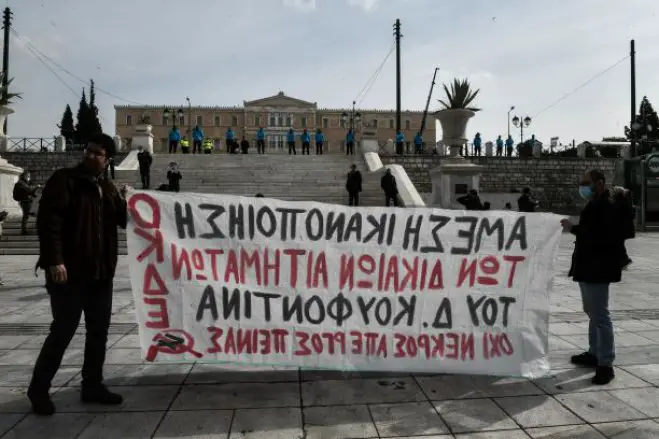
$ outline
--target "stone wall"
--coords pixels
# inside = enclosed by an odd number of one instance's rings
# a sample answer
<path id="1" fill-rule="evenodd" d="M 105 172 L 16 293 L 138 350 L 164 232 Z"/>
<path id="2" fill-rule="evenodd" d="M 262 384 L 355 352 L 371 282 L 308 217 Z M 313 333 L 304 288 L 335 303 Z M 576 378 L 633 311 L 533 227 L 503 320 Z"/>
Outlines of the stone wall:
<path id="1" fill-rule="evenodd" d="M 81 161 L 82 152 L 77 151 L 75 152 L 2 152 L 1 156 L 7 160 L 11 164 L 30 171 L 32 180 L 43 185 L 53 172 L 60 168 L 74 166 Z M 118 153 L 115 157 L 115 162 L 117 166 L 126 157 L 127 153 Z"/>
<path id="2" fill-rule="evenodd" d="M 615 159 L 577 158 L 511 158 L 482 157 L 469 159 L 475 163 L 485 167 L 481 178 L 481 192 L 498 193 L 520 192 L 524 187 L 530 187 L 541 203 L 542 209 L 558 212 L 572 211 L 581 203 L 578 194 L 578 183 L 585 170 L 595 168 L 603 171 L 610 183 L 613 177 Z M 405 168 L 410 178 L 420 193 L 432 192 L 432 185 L 428 171 L 441 163 L 443 157 L 435 156 L 380 156 L 383 164 L 400 164 Z"/>

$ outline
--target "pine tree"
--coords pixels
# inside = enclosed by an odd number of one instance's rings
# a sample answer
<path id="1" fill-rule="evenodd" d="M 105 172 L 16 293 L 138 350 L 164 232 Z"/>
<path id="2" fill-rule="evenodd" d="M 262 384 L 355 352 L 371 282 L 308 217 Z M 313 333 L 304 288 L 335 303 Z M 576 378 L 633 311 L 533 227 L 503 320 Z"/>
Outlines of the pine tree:
<path id="1" fill-rule="evenodd" d="M 99 112 L 96 105 L 95 86 L 93 78 L 90 82 L 89 114 L 89 124 L 90 134 L 102 133 L 102 127 L 98 116 Z"/>
<path id="2" fill-rule="evenodd" d="M 79 104 L 79 108 L 77 114 L 77 122 L 75 128 L 75 143 L 79 145 L 85 144 L 87 140 L 90 136 L 89 122 L 89 106 L 87 102 L 86 95 L 84 87 L 82 91 L 82 96 Z"/>
<path id="3" fill-rule="evenodd" d="M 65 138 L 67 143 L 73 143 L 76 132 L 75 124 L 72 112 L 70 105 L 67 104 L 66 108 L 64 112 L 60 124 L 57 126 L 60 130 L 60 134 Z"/>

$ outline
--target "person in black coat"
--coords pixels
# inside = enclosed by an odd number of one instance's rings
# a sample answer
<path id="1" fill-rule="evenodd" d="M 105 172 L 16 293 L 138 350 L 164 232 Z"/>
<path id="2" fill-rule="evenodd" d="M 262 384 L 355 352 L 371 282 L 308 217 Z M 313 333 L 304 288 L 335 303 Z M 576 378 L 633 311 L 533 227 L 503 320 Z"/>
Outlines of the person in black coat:
<path id="1" fill-rule="evenodd" d="M 357 170 L 357 166 L 353 164 L 347 176 L 346 187 L 349 197 L 349 206 L 359 206 L 359 194 L 362 190 L 362 177 L 360 171 Z"/>
<path id="2" fill-rule="evenodd" d="M 168 187 L 169 191 L 174 192 L 180 192 L 180 180 L 183 178 L 178 168 L 177 163 L 171 162 L 167 173 Z"/>
<path id="3" fill-rule="evenodd" d="M 604 385 L 610 382 L 614 377 L 613 362 L 615 358 L 614 333 L 609 310 L 609 294 L 610 284 L 620 282 L 621 278 L 621 248 L 624 241 L 619 213 L 608 190 L 605 186 L 605 177 L 600 171 L 592 170 L 585 174 L 579 188 L 580 194 L 587 202 L 576 225 L 565 219 L 561 221 L 563 229 L 575 235 L 576 239 L 569 275 L 574 281 L 579 283 L 584 309 L 589 318 L 589 351 L 571 357 L 571 362 L 577 365 L 596 368 L 596 373 L 592 380 L 593 384 Z"/>
<path id="4" fill-rule="evenodd" d="M 139 171 L 141 179 L 143 189 L 150 189 L 150 170 L 152 163 L 153 159 L 150 153 L 141 146 L 138 149 L 137 158 L 139 166 Z"/>
<path id="5" fill-rule="evenodd" d="M 534 199 L 531 196 L 530 188 L 527 187 L 523 189 L 522 194 L 517 200 L 518 206 L 518 212 L 535 212 L 535 209 L 539 203 Z"/>
<path id="6" fill-rule="evenodd" d="M 464 206 L 466 210 L 483 210 L 483 205 L 478 195 L 478 193 L 475 189 L 471 189 L 465 196 L 458 197 L 456 201 Z"/>
<path id="7" fill-rule="evenodd" d="M 632 261 L 627 252 L 624 240 L 635 238 L 635 221 L 636 215 L 630 191 L 622 187 L 615 187 L 613 190 L 613 195 L 615 207 L 618 209 L 618 213 L 620 218 L 623 236 L 623 240 L 621 248 L 621 262 L 623 270 L 627 269 L 632 262 Z"/>
<path id="8" fill-rule="evenodd" d="M 392 201 L 394 206 L 398 206 L 398 193 L 396 179 L 392 174 L 390 169 L 387 169 L 381 180 L 381 187 L 384 192 L 385 196 L 385 203 L 388 208 Z"/>

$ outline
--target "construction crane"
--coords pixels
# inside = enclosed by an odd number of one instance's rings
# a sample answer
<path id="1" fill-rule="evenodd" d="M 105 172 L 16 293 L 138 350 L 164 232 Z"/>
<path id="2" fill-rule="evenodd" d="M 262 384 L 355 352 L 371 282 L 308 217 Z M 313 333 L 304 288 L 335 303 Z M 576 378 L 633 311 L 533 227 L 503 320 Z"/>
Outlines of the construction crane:
<path id="1" fill-rule="evenodd" d="M 419 135 L 422 136 L 426 126 L 426 121 L 428 114 L 429 107 L 433 90 L 435 85 L 435 82 L 437 74 L 440 69 L 437 67 L 435 69 L 427 100 L 427 101 L 423 116 L 420 129 L 419 131 Z"/>

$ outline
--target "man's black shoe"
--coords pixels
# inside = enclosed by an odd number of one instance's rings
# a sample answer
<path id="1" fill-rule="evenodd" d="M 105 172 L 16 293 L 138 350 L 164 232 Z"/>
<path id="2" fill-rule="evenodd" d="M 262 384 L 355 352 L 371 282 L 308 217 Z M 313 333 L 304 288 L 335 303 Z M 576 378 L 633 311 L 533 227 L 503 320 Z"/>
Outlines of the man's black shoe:
<path id="1" fill-rule="evenodd" d="M 33 412 L 37 415 L 42 416 L 52 416 L 55 412 L 55 407 L 52 401 L 48 392 L 37 392 L 29 390 L 28 391 L 27 395 L 31 403 Z"/>
<path id="2" fill-rule="evenodd" d="M 571 363 L 578 366 L 589 367 L 597 367 L 597 359 L 594 355 L 589 352 L 585 352 L 578 355 L 571 356 Z"/>
<path id="3" fill-rule="evenodd" d="M 104 386 L 98 386 L 100 387 L 87 388 L 83 388 L 81 392 L 81 401 L 84 403 L 91 403 L 103 405 L 119 405 L 123 403 L 123 399 L 121 395 L 114 393 L 110 391 Z"/>
<path id="4" fill-rule="evenodd" d="M 605 385 L 609 383 L 613 380 L 615 376 L 613 367 L 609 366 L 598 366 L 596 370 L 596 374 L 592 379 L 592 383 L 596 385 Z"/>

